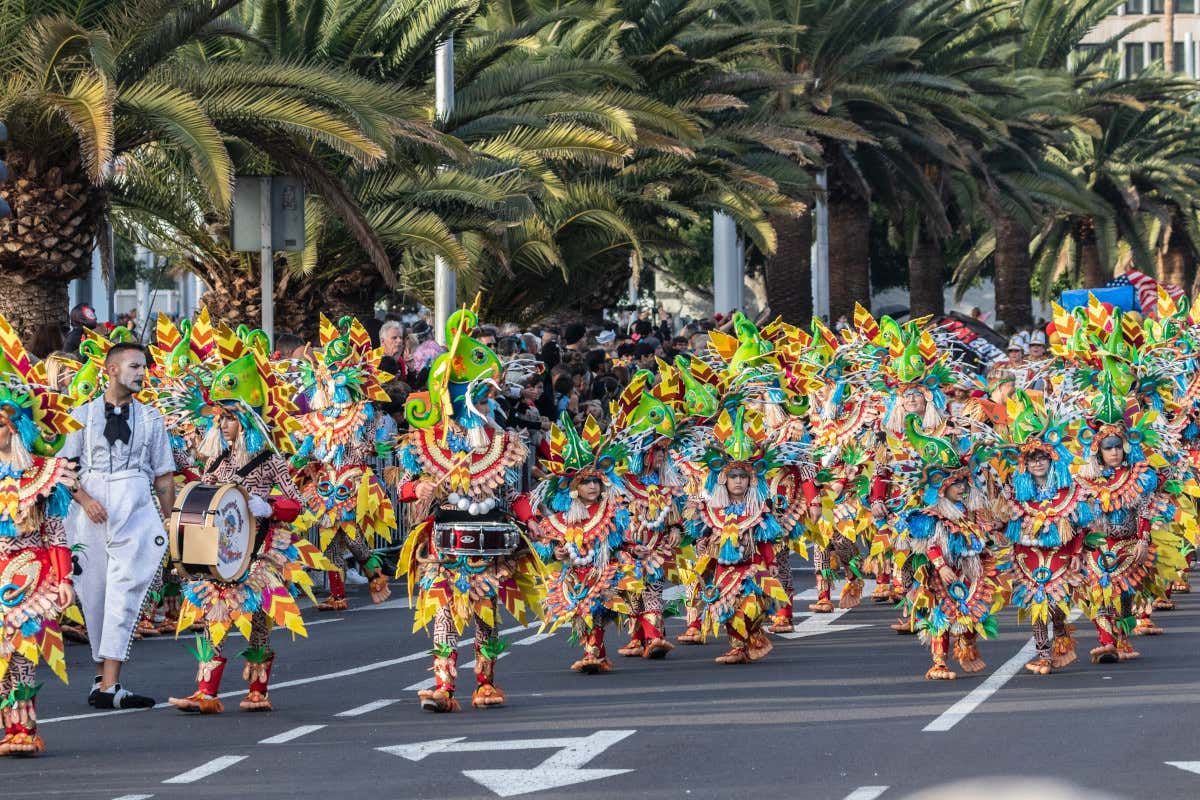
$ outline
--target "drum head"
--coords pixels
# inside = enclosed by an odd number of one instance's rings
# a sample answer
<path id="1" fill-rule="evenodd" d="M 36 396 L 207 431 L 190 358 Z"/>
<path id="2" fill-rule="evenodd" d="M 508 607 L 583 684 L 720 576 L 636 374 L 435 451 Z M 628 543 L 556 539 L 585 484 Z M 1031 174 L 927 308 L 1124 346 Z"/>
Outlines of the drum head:
<path id="1" fill-rule="evenodd" d="M 246 575 L 253 553 L 253 517 L 250 512 L 246 494 L 234 485 L 227 485 L 220 490 L 210 505 L 209 512 L 212 516 L 211 523 L 218 531 L 216 562 L 213 571 L 218 580 L 237 583 Z"/>

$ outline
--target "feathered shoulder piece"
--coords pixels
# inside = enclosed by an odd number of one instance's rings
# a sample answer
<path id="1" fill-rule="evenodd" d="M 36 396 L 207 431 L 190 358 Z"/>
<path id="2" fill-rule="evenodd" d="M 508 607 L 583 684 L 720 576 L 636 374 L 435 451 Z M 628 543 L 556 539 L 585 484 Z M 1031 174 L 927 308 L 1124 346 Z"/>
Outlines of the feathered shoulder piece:
<path id="1" fill-rule="evenodd" d="M 15 331 L 4 317 L 0 315 L 0 415 L 5 416 L 15 429 L 21 447 L 29 453 L 42 456 L 52 455 L 60 448 L 67 434 L 80 429 L 80 425 L 69 413 L 74 404 L 70 397 L 47 386 L 44 362 L 34 363 Z M 19 456 L 17 466 L 23 469 L 28 468 L 27 459 Z"/>

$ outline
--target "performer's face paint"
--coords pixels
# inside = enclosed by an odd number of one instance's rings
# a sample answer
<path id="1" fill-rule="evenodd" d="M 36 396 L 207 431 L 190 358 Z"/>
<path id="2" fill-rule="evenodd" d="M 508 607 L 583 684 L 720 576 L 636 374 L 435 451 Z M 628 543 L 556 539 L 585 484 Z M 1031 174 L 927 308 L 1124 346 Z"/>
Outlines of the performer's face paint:
<path id="1" fill-rule="evenodd" d="M 111 381 L 134 395 L 143 389 L 146 366 L 145 354 L 132 350 L 119 353 L 105 368 Z"/>
<path id="2" fill-rule="evenodd" d="M 905 412 L 911 414 L 923 415 L 925 413 L 927 402 L 923 394 L 916 390 L 909 390 L 904 393 L 902 401 Z"/>
<path id="3" fill-rule="evenodd" d="M 583 479 L 579 484 L 578 489 L 579 499 L 583 502 L 587 504 L 593 503 L 599 498 L 602 486 L 600 479 L 593 477 L 589 477 Z"/>
<path id="4" fill-rule="evenodd" d="M 1101 443 L 1101 457 L 1103 465 L 1107 467 L 1116 467 L 1121 465 L 1124 460 L 1123 440 L 1117 436 L 1108 436 Z"/>
<path id="5" fill-rule="evenodd" d="M 236 442 L 241 433 L 241 425 L 236 415 L 231 413 L 223 413 L 220 417 L 220 422 L 221 432 L 226 442 L 231 443 Z"/>
<path id="6" fill-rule="evenodd" d="M 1036 478 L 1043 478 L 1048 474 L 1050 466 L 1050 460 L 1049 455 L 1040 451 L 1029 454 L 1027 460 L 1028 470 L 1031 475 Z"/>
<path id="7" fill-rule="evenodd" d="M 729 471 L 727 477 L 726 486 L 726 490 L 729 496 L 732 500 L 739 501 L 745 497 L 749 488 L 750 480 L 750 476 L 748 472 L 741 469 Z"/>
<path id="8" fill-rule="evenodd" d="M 947 486 L 945 492 L 947 498 L 953 502 L 961 501 L 966 489 L 967 484 L 965 480 L 960 479 L 955 481 Z"/>

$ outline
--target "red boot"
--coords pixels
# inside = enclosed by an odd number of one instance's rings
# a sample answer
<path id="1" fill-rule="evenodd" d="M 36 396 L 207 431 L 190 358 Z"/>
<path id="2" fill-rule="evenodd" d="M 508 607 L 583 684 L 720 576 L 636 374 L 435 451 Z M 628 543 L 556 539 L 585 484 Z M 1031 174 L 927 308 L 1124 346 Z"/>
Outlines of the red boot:
<path id="1" fill-rule="evenodd" d="M 329 598 L 316 606 L 319 611 L 336 611 L 347 610 L 348 606 L 343 575 L 340 570 L 327 571 L 330 593 Z"/>
<path id="2" fill-rule="evenodd" d="M 37 732 L 36 695 L 40 686 L 18 683 L 6 700 L 10 701 L 8 708 L 0 712 L 0 720 L 4 727 L 4 737 L 0 741 L 0 756 L 8 755 L 22 757 L 35 756 L 45 751 L 45 743 Z"/>
<path id="3" fill-rule="evenodd" d="M 224 708 L 219 696 L 220 686 L 227 660 L 221 656 L 215 656 L 209 660 L 203 661 L 199 664 L 197 679 L 198 689 L 190 696 L 183 698 L 167 698 L 170 704 L 186 712 L 198 712 L 202 714 L 214 714 L 223 712 Z"/>
<path id="4" fill-rule="evenodd" d="M 243 653 L 247 660 L 243 673 L 243 679 L 249 683 L 248 693 L 240 703 L 240 708 L 244 711 L 272 711 L 273 707 L 268 697 L 268 687 L 275 654 L 269 648 L 263 647 L 249 649 Z"/>
<path id="5" fill-rule="evenodd" d="M 673 649 L 673 645 L 666 640 L 663 628 L 663 617 L 661 613 L 649 612 L 641 615 L 641 631 L 645 642 L 642 657 L 648 659 L 662 659 Z"/>

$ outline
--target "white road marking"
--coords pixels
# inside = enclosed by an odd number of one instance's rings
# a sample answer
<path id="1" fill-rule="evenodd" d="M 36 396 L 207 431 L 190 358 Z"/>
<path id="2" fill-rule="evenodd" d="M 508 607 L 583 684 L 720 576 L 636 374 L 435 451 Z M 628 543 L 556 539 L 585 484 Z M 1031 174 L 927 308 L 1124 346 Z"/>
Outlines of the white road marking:
<path id="1" fill-rule="evenodd" d="M 149 800 L 155 795 L 149 794 L 129 794 L 112 799 L 115 800 Z"/>
<path id="2" fill-rule="evenodd" d="M 978 686 L 923 728 L 923 732 L 948 732 L 1023 669 L 1025 663 L 1032 659 L 1036 652 L 1036 646 L 1032 636 L 1017 653 L 999 667 Z M 1068 621 L 1074 621 L 1081 613 L 1076 609 L 1071 612 Z"/>
<path id="3" fill-rule="evenodd" d="M 342 678 L 429 658 L 429 649 L 396 658 L 384 660 L 330 673 L 273 683 L 270 688 L 276 690 Z M 132 709 L 92 712 L 37 720 L 40 725 L 77 720 L 102 718 L 115 714 L 140 713 L 154 709 L 175 708 L 167 703 L 159 703 L 151 709 Z M 507 635 L 537 627 L 540 623 L 535 622 L 524 625 L 518 625 L 499 631 L 498 635 Z M 224 698 L 244 695 L 244 689 L 220 693 L 219 697 Z M 460 648 L 473 645 L 473 639 L 467 639 L 459 643 Z"/>
<path id="4" fill-rule="evenodd" d="M 228 755 L 219 757 L 186 772 L 163 781 L 164 784 L 189 784 L 201 780 L 238 763 L 249 757 L 244 755 Z"/>
<path id="5" fill-rule="evenodd" d="M 357 606 L 351 609 L 350 612 L 371 611 L 376 611 L 396 609 L 404 609 L 411 608 L 407 597 L 403 597 L 395 600 L 386 601 L 376 605 L 372 603 L 367 605 Z"/>
<path id="6" fill-rule="evenodd" d="M 856 789 L 844 798 L 844 800 L 875 800 L 883 794 L 889 787 L 887 786 L 863 786 Z"/>
<path id="7" fill-rule="evenodd" d="M 827 614 L 818 614 L 811 612 L 804 612 L 800 614 L 794 614 L 793 617 L 808 615 L 806 619 L 794 626 L 795 630 L 789 633 L 772 634 L 781 638 L 790 639 L 806 638 L 820 635 L 845 631 L 872 626 L 866 623 L 839 625 L 835 626 L 831 624 L 843 616 L 851 609 L 837 609 Z"/>
<path id="8" fill-rule="evenodd" d="M 321 724 L 311 724 L 297 727 L 268 738 L 259 741 L 258 744 L 281 744 L 289 742 L 306 735 L 322 729 L 327 726 Z"/>
<path id="9" fill-rule="evenodd" d="M 465 770 L 461 773 L 503 798 L 552 789 L 627 773 L 634 770 L 628 769 L 582 769 L 584 765 L 613 745 L 634 734 L 636 730 L 602 730 L 585 737 L 471 742 L 460 737 L 378 748 L 378 750 L 414 761 L 420 761 L 432 754 L 466 752 L 508 751 L 534 749 L 554 749 L 558 751 L 534 767 L 529 769 Z"/>
<path id="10" fill-rule="evenodd" d="M 554 633 L 536 633 L 536 634 L 514 642 L 514 646 L 528 646 L 538 643 L 554 636 Z"/>
<path id="11" fill-rule="evenodd" d="M 1169 761 L 1164 763 L 1182 770 L 1198 774 L 1200 774 L 1200 761 Z"/>
<path id="12" fill-rule="evenodd" d="M 361 716 L 397 703 L 402 702 L 398 699 L 379 699 L 363 705 L 335 714 L 336 717 L 354 717 Z"/>
<path id="13" fill-rule="evenodd" d="M 433 688 L 436 684 L 436 677 L 430 677 L 421 681 L 405 687 L 403 691 L 419 691 Z M 474 668 L 477 661 L 473 660 L 457 667 L 459 673 L 461 674 L 470 669 Z M 504 658 L 510 654 L 507 652 L 502 652 L 498 658 Z"/>

